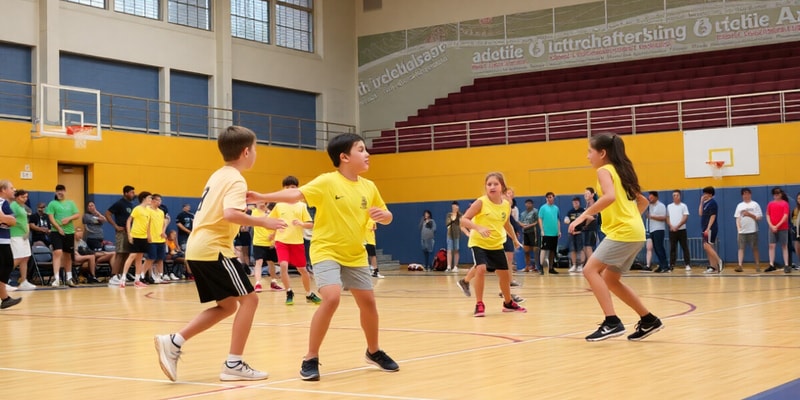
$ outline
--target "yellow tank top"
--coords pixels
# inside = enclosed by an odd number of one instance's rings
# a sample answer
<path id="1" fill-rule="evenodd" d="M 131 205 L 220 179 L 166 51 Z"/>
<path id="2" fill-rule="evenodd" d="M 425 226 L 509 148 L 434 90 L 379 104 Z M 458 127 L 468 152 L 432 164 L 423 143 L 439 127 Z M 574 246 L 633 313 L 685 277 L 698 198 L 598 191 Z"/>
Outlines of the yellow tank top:
<path id="1" fill-rule="evenodd" d="M 616 196 L 616 200 L 603 210 L 601 211 L 602 223 L 601 230 L 606 234 L 607 238 L 621 242 L 645 242 L 645 233 L 644 224 L 636 202 L 636 200 L 629 200 L 614 166 L 609 163 L 599 168 L 608 171 L 611 175 Z M 603 195 L 602 189 L 598 181 L 596 189 L 599 196 Z"/>
<path id="2" fill-rule="evenodd" d="M 490 237 L 484 237 L 476 230 L 471 230 L 468 245 L 470 247 L 478 247 L 487 250 L 498 250 L 502 249 L 506 239 L 505 223 L 508 221 L 510 213 L 510 204 L 507 200 L 503 199 L 501 204 L 495 204 L 485 195 L 477 199 L 483 204 L 478 214 L 474 216 L 472 221 L 478 225 L 488 228 L 491 232 Z"/>

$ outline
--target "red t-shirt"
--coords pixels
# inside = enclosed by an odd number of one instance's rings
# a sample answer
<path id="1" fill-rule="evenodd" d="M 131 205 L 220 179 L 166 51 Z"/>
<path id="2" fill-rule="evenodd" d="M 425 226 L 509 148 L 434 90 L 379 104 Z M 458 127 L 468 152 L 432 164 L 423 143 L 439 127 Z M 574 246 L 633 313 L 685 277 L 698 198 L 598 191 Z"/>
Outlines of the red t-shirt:
<path id="1" fill-rule="evenodd" d="M 788 223 L 789 205 L 786 201 L 782 200 L 775 200 L 768 203 L 767 209 L 767 213 L 770 223 L 774 224 L 782 219 L 785 214 L 787 217 L 781 225 L 777 226 L 777 230 L 788 230 Z"/>

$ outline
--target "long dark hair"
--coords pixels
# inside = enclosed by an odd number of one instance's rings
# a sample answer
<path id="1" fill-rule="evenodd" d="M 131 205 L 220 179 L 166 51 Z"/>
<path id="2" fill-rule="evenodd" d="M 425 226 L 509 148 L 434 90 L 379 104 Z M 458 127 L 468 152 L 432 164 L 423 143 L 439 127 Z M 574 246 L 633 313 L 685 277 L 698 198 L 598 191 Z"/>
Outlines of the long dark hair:
<path id="1" fill-rule="evenodd" d="M 606 151 L 607 158 L 611 164 L 615 167 L 616 171 L 620 178 L 622 186 L 626 193 L 628 200 L 635 200 L 641 192 L 639 181 L 631 160 L 627 157 L 622 139 L 615 134 L 609 133 L 603 133 L 592 137 L 590 140 L 590 146 L 597 151 Z"/>

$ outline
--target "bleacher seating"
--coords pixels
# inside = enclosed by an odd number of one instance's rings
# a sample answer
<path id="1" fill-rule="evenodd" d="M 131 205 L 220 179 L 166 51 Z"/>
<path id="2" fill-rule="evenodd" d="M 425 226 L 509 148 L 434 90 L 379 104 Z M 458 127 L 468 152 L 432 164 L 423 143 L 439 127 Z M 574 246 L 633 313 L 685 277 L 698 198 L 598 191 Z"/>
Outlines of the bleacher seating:
<path id="1" fill-rule="evenodd" d="M 586 137 L 590 131 L 602 130 L 629 134 L 633 116 L 630 108 L 618 107 L 636 105 L 636 132 L 650 132 L 723 126 L 728 126 L 728 100 L 731 108 L 730 124 L 745 124 L 782 122 L 781 102 L 776 94 L 737 98 L 732 96 L 800 89 L 800 41 L 794 42 L 657 58 L 481 78 L 421 110 L 417 114 L 395 124 L 396 130 L 387 130 L 372 141 L 372 152 L 413 151 L 534 141 Z M 800 94 L 794 93 L 791 102 L 786 102 L 784 116 L 800 119 Z M 679 100 L 682 120 L 680 127 L 675 118 Z M 401 138 L 396 142 L 395 133 Z"/>

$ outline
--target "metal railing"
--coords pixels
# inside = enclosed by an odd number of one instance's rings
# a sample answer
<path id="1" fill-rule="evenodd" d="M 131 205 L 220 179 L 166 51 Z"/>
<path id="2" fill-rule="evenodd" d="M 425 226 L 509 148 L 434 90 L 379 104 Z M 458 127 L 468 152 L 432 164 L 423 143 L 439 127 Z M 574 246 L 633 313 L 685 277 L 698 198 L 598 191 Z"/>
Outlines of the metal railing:
<path id="1" fill-rule="evenodd" d="M 362 131 L 372 153 L 384 153 L 434 150 L 577 138 L 589 138 L 593 133 L 610 132 L 621 134 L 633 134 L 653 132 L 680 131 L 691 129 L 713 128 L 794 121 L 800 120 L 800 89 L 669 101 L 526 115 L 520 116 L 451 122 Z"/>
<path id="2" fill-rule="evenodd" d="M 154 134 L 213 139 L 219 131 L 230 125 L 240 125 L 248 127 L 256 133 L 259 143 L 268 145 L 314 149 L 324 149 L 329 138 L 342 133 L 355 133 L 355 126 L 351 125 L 296 117 L 243 111 L 178 102 L 171 102 L 130 96 L 101 93 L 101 124 L 104 129 Z M 32 83 L 0 79 L 0 118 L 35 122 L 39 114 L 37 98 L 38 94 L 37 85 Z M 61 101 L 61 108 L 82 109 L 90 108 L 85 99 L 69 99 L 66 95 Z M 96 121 L 98 116 L 87 114 L 87 119 Z"/>

